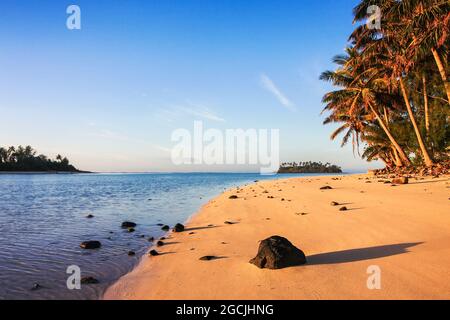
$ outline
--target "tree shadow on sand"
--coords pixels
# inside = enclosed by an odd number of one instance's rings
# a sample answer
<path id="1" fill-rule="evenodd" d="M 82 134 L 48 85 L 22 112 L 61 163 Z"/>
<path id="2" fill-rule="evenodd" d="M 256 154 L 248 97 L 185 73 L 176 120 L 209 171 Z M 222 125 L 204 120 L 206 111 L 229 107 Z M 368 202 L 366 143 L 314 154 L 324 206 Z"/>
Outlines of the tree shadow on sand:
<path id="1" fill-rule="evenodd" d="M 307 257 L 308 265 L 320 265 L 345 263 L 368 260 L 402 254 L 409 252 L 408 248 L 410 248 L 421 244 L 424 242 L 418 242 L 414 243 L 407 243 L 388 245 L 364 248 L 346 250 L 319 254 L 313 255 Z"/>

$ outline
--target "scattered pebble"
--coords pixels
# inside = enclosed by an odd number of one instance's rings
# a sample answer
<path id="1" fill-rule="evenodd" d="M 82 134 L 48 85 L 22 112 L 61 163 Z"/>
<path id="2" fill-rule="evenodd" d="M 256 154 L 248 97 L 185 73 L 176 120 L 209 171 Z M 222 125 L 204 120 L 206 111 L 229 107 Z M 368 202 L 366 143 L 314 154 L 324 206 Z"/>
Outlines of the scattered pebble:
<path id="1" fill-rule="evenodd" d="M 125 229 L 132 228 L 136 227 L 137 225 L 136 223 L 128 221 L 126 221 L 122 223 L 121 227 Z"/>
<path id="2" fill-rule="evenodd" d="M 91 276 L 87 276 L 82 278 L 81 279 L 81 284 L 98 284 L 99 282 L 98 280 Z"/>
<path id="3" fill-rule="evenodd" d="M 149 252 L 149 255 L 154 256 L 160 255 L 159 254 L 156 250 L 152 250 Z"/>
<path id="4" fill-rule="evenodd" d="M 80 247 L 84 249 L 97 249 L 101 247 L 101 242 L 99 241 L 85 241 L 80 244 Z"/>

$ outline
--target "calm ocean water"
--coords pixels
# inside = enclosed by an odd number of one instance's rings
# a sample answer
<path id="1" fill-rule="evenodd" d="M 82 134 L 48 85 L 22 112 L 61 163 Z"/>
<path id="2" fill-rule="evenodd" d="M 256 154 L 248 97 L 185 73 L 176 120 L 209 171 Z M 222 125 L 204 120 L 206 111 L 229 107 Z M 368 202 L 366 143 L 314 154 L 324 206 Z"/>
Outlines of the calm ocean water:
<path id="1" fill-rule="evenodd" d="M 101 297 L 106 287 L 133 268 L 150 245 L 149 237 L 160 237 L 164 233 L 157 224 L 162 223 L 172 226 L 178 222 L 184 222 L 205 203 L 225 189 L 259 180 L 283 178 L 300 175 L 262 176 L 258 174 L 88 174 L 66 175 L 0 175 L 0 299 L 93 299 Z M 101 282 L 96 285 L 82 285 L 82 290 L 68 290 L 66 286 L 67 275 L 66 270 L 69 265 L 79 265 L 83 276 L 93 276 Z M 102 248 L 98 250 L 84 250 L 79 247 L 80 242 L 87 240 L 98 240 L 102 242 Z M 137 222 L 136 232 L 130 233 L 121 229 L 121 223 L 126 220 Z M 132 249 L 138 254 L 132 258 L 126 254 Z M 40 289 L 32 290 L 35 283 L 40 285 Z M 93 219 L 86 219 L 87 214 L 95 215 Z"/>

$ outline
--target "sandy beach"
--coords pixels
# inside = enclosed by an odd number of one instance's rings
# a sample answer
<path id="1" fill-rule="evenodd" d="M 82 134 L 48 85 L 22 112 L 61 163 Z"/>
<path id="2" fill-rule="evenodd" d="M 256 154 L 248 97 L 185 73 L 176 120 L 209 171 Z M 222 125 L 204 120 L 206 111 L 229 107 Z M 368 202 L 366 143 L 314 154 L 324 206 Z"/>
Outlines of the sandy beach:
<path id="1" fill-rule="evenodd" d="M 259 182 L 236 189 L 228 190 L 208 203 L 187 222 L 185 233 L 170 233 L 163 247 L 154 248 L 162 254 L 155 257 L 145 255 L 138 266 L 106 291 L 104 299 L 337 299 L 450 299 L 450 234 L 450 177 L 411 179 L 409 184 L 393 186 L 380 178 L 363 175 L 336 177 L 311 177 Z M 256 255 L 259 241 L 274 235 L 286 237 L 307 255 L 308 264 L 279 270 L 260 269 L 248 262 Z M 381 289 L 369 290 L 367 284 L 369 266 L 378 266 L 380 271 Z M 218 256 L 216 260 L 200 262 L 199 258 L 207 255 Z M 324 186 L 331 186 L 332 190 L 320 190 Z M 239 199 L 228 199 L 235 194 Z M 334 200 L 341 205 L 332 206 Z M 338 210 L 345 205 L 347 211 Z M 226 220 L 235 224 L 225 224 Z"/>

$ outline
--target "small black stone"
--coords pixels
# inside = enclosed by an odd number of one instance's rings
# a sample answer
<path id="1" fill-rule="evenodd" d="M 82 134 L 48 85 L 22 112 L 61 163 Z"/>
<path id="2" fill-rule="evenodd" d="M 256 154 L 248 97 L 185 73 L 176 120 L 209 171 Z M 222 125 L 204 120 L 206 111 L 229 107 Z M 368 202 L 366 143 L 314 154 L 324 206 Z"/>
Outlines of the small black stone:
<path id="1" fill-rule="evenodd" d="M 98 280 L 91 276 L 87 276 L 82 278 L 81 279 L 81 284 L 98 284 L 99 282 Z"/>
<path id="2" fill-rule="evenodd" d="M 126 221 L 122 223 L 121 227 L 125 229 L 132 228 L 136 227 L 137 225 L 136 223 L 128 221 Z"/>
<path id="3" fill-rule="evenodd" d="M 148 253 L 152 256 L 156 256 L 160 254 L 156 251 L 156 250 L 152 250 Z"/>
<path id="4" fill-rule="evenodd" d="M 185 226 L 183 224 L 179 223 L 177 223 L 174 228 L 173 231 L 176 232 L 183 232 L 185 230 Z"/>
<path id="5" fill-rule="evenodd" d="M 85 241 L 80 244 L 80 247 L 84 249 L 96 249 L 101 247 L 101 242 L 97 241 Z"/>

